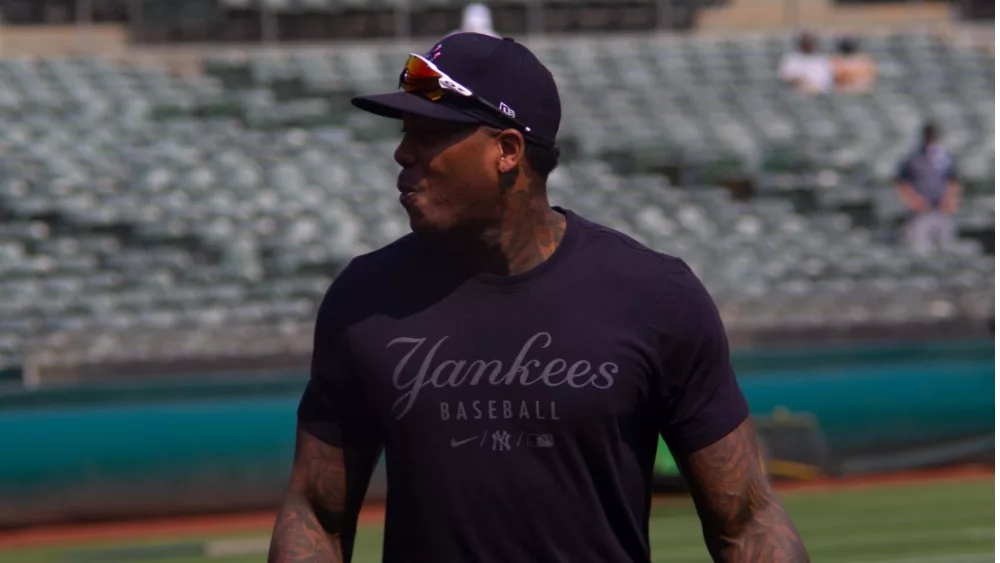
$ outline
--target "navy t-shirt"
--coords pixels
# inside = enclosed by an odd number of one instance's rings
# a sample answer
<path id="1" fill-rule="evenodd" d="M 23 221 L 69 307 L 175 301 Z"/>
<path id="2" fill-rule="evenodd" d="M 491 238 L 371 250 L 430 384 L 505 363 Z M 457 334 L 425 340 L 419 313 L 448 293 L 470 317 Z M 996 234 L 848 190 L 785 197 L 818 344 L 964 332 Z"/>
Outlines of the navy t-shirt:
<path id="1" fill-rule="evenodd" d="M 928 149 L 918 150 L 908 156 L 901 164 L 897 173 L 896 181 L 908 183 L 916 193 L 926 200 L 930 206 L 939 206 L 946 192 L 948 185 L 956 179 L 954 167 L 950 158 L 942 147 L 933 146 Z"/>
<path id="2" fill-rule="evenodd" d="M 705 288 L 683 261 L 653 251 L 620 233 L 563 210 L 568 221 L 563 241 L 549 259 L 524 274 L 510 276 L 470 275 L 414 234 L 354 260 L 332 285 L 321 306 L 317 322 L 312 376 L 299 408 L 299 421 L 305 430 L 335 446 L 384 446 L 388 481 L 384 549 L 385 562 L 523 562 L 608 563 L 649 561 L 648 525 L 653 467 L 659 433 L 678 453 L 696 450 L 723 438 L 748 416 L 748 407 L 732 373 L 726 336 L 717 310 Z"/>

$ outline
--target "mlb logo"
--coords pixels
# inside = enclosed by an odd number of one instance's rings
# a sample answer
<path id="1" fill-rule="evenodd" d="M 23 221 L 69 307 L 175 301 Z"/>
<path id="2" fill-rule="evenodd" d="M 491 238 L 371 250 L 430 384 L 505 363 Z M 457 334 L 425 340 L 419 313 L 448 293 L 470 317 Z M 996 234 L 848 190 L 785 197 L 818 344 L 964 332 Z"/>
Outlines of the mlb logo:
<path id="1" fill-rule="evenodd" d="M 532 434 L 527 436 L 527 446 L 537 448 L 550 448 L 554 446 L 554 440 L 552 434 Z"/>

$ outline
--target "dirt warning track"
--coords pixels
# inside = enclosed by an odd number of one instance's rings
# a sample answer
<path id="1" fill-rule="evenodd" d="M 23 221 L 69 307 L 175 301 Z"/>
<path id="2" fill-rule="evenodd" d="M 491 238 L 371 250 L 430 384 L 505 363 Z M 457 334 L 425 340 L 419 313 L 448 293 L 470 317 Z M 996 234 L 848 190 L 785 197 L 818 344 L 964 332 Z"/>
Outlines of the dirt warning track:
<path id="1" fill-rule="evenodd" d="M 0 531 L 0 550 L 33 547 L 47 547 L 70 544 L 134 541 L 183 536 L 210 536 L 266 533 L 274 523 L 274 510 L 249 513 L 209 515 L 113 522 L 57 525 Z M 783 493 L 788 493 L 912 485 L 931 482 L 984 481 L 994 479 L 994 468 L 990 466 L 970 466 L 963 467 L 845 478 L 833 478 L 807 482 L 776 484 L 776 488 Z M 384 506 L 372 505 L 363 509 L 359 524 L 378 524 L 384 520 Z"/>

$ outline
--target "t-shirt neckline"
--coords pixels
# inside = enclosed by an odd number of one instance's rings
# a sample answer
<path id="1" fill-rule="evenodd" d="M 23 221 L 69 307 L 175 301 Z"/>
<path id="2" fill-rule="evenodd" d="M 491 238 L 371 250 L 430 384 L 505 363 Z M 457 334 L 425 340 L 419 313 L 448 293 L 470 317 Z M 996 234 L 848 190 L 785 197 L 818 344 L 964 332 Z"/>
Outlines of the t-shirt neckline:
<path id="1" fill-rule="evenodd" d="M 566 222 L 566 229 L 562 239 L 556 249 L 547 259 L 530 269 L 522 273 L 507 275 L 488 273 L 475 273 L 469 279 L 479 285 L 495 291 L 509 291 L 536 279 L 548 272 L 566 257 L 572 249 L 580 230 L 579 219 L 573 212 L 558 206 L 552 206 L 552 209 L 564 215 Z"/>

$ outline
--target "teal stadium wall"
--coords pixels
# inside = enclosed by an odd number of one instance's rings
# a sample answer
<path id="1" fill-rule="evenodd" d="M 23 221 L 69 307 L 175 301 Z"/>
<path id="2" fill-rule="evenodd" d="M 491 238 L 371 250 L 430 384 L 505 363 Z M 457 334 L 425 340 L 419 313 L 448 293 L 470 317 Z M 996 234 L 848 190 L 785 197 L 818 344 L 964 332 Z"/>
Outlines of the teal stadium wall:
<path id="1" fill-rule="evenodd" d="M 59 521 L 115 518 L 271 507 L 276 503 L 285 484 L 293 450 L 295 410 L 305 373 L 252 382 L 215 381 L 186 374 L 173 381 L 9 391 L 0 395 L 0 527 Z M 734 361 L 741 385 L 755 414 L 766 414 L 778 407 L 815 414 L 834 456 L 897 450 L 945 441 L 994 435 L 994 349 L 992 341 L 883 346 L 734 352 Z M 384 495 L 384 474 L 380 468 L 373 481 L 372 496 Z"/>

